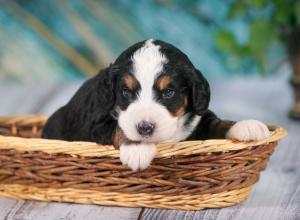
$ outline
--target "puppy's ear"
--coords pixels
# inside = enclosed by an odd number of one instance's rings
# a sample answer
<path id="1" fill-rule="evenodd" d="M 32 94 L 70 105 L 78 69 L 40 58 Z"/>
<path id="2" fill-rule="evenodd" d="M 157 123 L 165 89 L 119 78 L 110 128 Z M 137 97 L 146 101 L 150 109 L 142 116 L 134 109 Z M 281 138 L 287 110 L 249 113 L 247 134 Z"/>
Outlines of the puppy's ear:
<path id="1" fill-rule="evenodd" d="M 97 90 L 98 96 L 97 96 L 99 100 L 98 101 L 103 109 L 110 110 L 112 109 L 115 103 L 115 94 L 114 90 L 115 84 L 115 74 L 117 70 L 117 66 L 111 64 L 110 66 L 100 71 L 97 76 L 98 78 L 97 82 L 98 80 Z"/>
<path id="2" fill-rule="evenodd" d="M 209 85 L 207 81 L 199 70 L 198 70 L 194 68 L 189 71 L 190 73 L 188 77 L 189 77 L 190 87 L 190 92 L 189 97 L 190 95 L 190 101 L 192 105 L 192 109 L 195 113 L 200 115 L 207 111 L 210 99 L 210 89 Z"/>
<path id="3" fill-rule="evenodd" d="M 102 70 L 97 74 L 93 80 L 94 84 L 93 84 L 87 88 L 91 91 L 88 95 L 86 103 L 83 104 L 83 109 L 85 110 L 88 117 L 84 118 L 84 123 L 86 126 L 88 131 L 89 139 L 98 143 L 105 144 L 111 144 L 113 134 L 117 123 L 110 115 L 111 110 L 114 108 L 115 102 L 115 86 L 116 66 L 110 64 L 110 66 Z"/>

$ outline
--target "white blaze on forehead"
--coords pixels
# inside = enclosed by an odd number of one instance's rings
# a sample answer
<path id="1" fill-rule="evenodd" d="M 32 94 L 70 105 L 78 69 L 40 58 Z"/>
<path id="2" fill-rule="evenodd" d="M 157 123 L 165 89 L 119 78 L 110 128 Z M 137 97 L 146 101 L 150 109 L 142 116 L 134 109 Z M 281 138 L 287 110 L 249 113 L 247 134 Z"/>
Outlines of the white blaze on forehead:
<path id="1" fill-rule="evenodd" d="M 132 58 L 133 66 L 133 72 L 136 78 L 140 82 L 141 90 L 139 96 L 139 101 L 152 101 L 152 90 L 154 82 L 157 76 L 163 69 L 163 65 L 167 62 L 167 58 L 160 52 L 160 46 L 154 44 L 152 39 L 145 41 L 145 45 L 138 50 L 134 53 Z"/>
<path id="2" fill-rule="evenodd" d="M 168 61 L 167 57 L 162 53 L 160 51 L 160 46 L 153 43 L 153 40 L 147 40 L 144 45 L 133 54 L 132 58 L 132 72 L 139 83 L 141 88 L 140 88 L 137 100 L 130 104 L 127 109 L 119 112 L 118 124 L 123 131 L 127 138 L 133 141 L 141 141 L 148 144 L 163 142 L 168 140 L 170 141 L 186 139 L 192 131 L 193 131 L 200 120 L 200 116 L 195 116 L 187 128 L 185 123 L 189 116 L 188 115 L 182 116 L 179 118 L 172 115 L 165 106 L 155 100 L 153 93 L 153 86 L 156 79 L 163 71 L 163 67 Z M 156 125 L 153 134 L 149 137 L 144 137 L 140 135 L 137 129 L 137 125 L 142 121 L 148 121 Z M 143 154 L 137 152 L 133 152 L 140 155 L 144 158 Z M 123 162 L 127 160 L 127 154 L 123 154 L 126 156 Z M 147 160 L 147 164 L 151 160 Z M 136 148 L 130 148 L 131 150 Z"/>

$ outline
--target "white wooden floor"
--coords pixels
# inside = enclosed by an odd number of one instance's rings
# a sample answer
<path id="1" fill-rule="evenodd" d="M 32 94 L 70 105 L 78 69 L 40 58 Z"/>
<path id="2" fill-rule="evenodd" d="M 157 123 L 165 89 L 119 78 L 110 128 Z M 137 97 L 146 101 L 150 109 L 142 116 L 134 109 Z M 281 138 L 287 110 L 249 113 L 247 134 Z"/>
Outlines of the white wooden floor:
<path id="1" fill-rule="evenodd" d="M 286 117 L 288 109 L 291 104 L 291 96 L 287 80 L 282 77 L 274 79 L 236 79 L 226 82 L 222 81 L 211 83 L 212 91 L 212 97 L 211 108 L 223 118 L 235 120 L 254 118 L 268 123 L 279 124 L 288 130 L 289 137 L 282 141 L 272 157 L 266 170 L 262 173 L 261 178 L 249 199 L 237 206 L 220 209 L 213 209 L 193 212 L 185 211 L 133 208 L 112 207 L 59 203 L 50 203 L 0 198 L 0 219 L 40 220 L 61 219 L 91 220 L 102 219 L 106 220 L 121 219 L 162 219 L 166 220 L 185 219 L 250 220 L 300 219 L 300 122 L 291 121 Z M 41 113 L 49 115 L 57 108 L 66 102 L 82 82 L 68 84 L 42 83 L 35 83 L 25 86 L 20 84 L 5 82 L 0 82 L 0 115 L 10 114 Z"/>

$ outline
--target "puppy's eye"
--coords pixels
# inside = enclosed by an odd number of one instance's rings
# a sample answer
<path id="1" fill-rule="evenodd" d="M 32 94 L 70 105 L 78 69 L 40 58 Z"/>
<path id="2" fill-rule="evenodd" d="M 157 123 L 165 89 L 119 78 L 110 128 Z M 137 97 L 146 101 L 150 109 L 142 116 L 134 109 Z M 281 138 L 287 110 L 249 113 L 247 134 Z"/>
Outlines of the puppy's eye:
<path id="1" fill-rule="evenodd" d="M 122 91 L 122 95 L 126 98 L 131 98 L 132 96 L 132 92 L 127 88 L 123 88 Z"/>
<path id="2" fill-rule="evenodd" d="M 175 94 L 175 91 L 173 89 L 167 88 L 169 89 L 165 89 L 162 93 L 162 98 L 164 99 L 168 99 L 172 98 Z"/>

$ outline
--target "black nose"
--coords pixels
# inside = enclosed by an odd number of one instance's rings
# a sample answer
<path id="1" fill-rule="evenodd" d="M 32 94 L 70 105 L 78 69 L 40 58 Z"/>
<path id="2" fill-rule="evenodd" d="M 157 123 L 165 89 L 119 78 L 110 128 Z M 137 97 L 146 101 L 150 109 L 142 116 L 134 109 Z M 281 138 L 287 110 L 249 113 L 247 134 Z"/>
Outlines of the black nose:
<path id="1" fill-rule="evenodd" d="M 153 134 L 155 128 L 155 124 L 150 122 L 145 121 L 141 121 L 143 122 L 140 122 L 137 126 L 138 133 L 143 136 L 149 136 Z"/>

